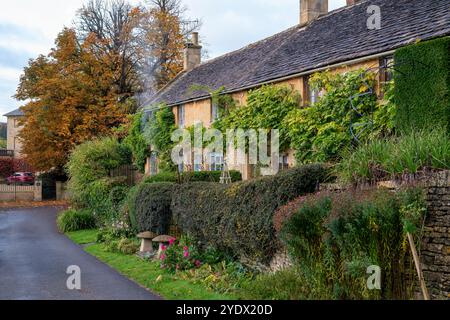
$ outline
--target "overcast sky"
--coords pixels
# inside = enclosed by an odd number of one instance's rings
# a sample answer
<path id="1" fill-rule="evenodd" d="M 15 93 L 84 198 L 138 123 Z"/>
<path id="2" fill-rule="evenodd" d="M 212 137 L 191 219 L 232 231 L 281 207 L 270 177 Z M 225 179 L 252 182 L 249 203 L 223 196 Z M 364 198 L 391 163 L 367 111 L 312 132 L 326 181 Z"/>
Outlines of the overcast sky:
<path id="1" fill-rule="evenodd" d="M 12 1 L 2 1 L 2 9 L 0 13 L 0 116 L 20 106 L 20 103 L 12 98 L 17 87 L 20 75 L 28 60 L 36 57 L 40 54 L 47 54 L 52 46 L 56 36 L 64 26 L 71 26 L 77 9 L 86 1 L 82 0 L 16 0 Z M 183 0 L 189 10 L 189 16 L 203 20 L 203 26 L 200 32 L 202 40 L 206 43 L 210 57 L 213 58 L 230 51 L 235 50 L 295 25 L 299 19 L 299 0 L 227 0 L 223 1 L 201 0 Z M 347 0 L 330 0 L 330 10 L 343 6 Z M 133 3 L 143 2 L 140 0 L 129 0 Z M 7 120 L 2 116 L 2 121 Z"/>

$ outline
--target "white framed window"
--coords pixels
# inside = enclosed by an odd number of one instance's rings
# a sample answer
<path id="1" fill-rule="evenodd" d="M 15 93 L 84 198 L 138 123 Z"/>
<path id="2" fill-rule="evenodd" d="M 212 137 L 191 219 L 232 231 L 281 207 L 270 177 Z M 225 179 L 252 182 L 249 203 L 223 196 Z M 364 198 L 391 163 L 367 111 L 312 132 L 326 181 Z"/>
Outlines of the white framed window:
<path id="1" fill-rule="evenodd" d="M 222 153 L 211 153 L 209 154 L 210 166 L 210 171 L 223 171 L 224 167 L 224 157 Z"/>

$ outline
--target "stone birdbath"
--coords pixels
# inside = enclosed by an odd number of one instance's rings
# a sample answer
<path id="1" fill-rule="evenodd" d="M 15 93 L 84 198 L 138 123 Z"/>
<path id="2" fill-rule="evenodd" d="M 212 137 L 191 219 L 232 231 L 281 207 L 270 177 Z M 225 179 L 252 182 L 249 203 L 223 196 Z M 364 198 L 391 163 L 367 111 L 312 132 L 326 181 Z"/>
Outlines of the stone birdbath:
<path id="1" fill-rule="evenodd" d="M 153 242 L 158 243 L 159 243 L 159 249 L 157 255 L 157 259 L 161 259 L 160 258 L 163 252 L 163 246 L 165 246 L 169 245 L 170 242 L 175 240 L 175 238 L 171 236 L 165 235 L 161 235 L 153 239 Z"/>
<path id="2" fill-rule="evenodd" d="M 153 247 L 153 243 L 152 239 L 156 236 L 158 236 L 154 233 L 149 231 L 145 232 L 143 232 L 137 235 L 137 238 L 141 239 L 141 245 L 139 254 L 142 256 L 152 256 L 154 253 Z"/>

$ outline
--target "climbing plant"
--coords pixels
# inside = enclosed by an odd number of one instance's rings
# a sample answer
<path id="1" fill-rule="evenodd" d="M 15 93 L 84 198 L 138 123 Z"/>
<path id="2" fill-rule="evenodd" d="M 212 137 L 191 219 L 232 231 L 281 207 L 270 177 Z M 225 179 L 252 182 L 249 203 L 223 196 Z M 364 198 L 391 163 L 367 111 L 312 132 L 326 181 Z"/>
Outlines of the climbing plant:
<path id="1" fill-rule="evenodd" d="M 165 105 L 161 105 L 156 108 L 157 111 L 151 116 L 144 130 L 144 137 L 147 142 L 152 148 L 152 150 L 158 153 L 160 171 L 165 172 L 170 172 L 175 170 L 174 166 L 171 160 L 171 152 L 173 144 L 171 136 L 176 127 L 174 114 L 171 109 Z"/>
<path id="2" fill-rule="evenodd" d="M 214 127 L 226 133 L 227 129 L 268 129 L 278 129 L 280 132 L 280 146 L 282 152 L 288 149 L 290 144 L 288 133 L 288 127 L 284 125 L 284 118 L 292 111 L 299 108 L 301 100 L 300 94 L 290 87 L 278 85 L 267 85 L 253 90 L 249 91 L 246 106 L 235 106 L 227 110 L 226 114 L 214 123 Z"/>
<path id="3" fill-rule="evenodd" d="M 133 159 L 134 164 L 138 167 L 141 172 L 144 172 L 145 168 L 146 159 L 150 156 L 150 149 L 148 144 L 144 136 L 143 131 L 143 122 L 142 120 L 144 115 L 143 112 L 140 112 L 132 116 L 130 129 L 129 127 L 128 131 L 128 135 L 125 137 L 124 142 L 130 149 L 132 151 Z"/>
<path id="4" fill-rule="evenodd" d="M 383 135 L 391 132 L 393 125 L 393 109 L 392 104 L 385 101 L 380 104 L 376 94 L 368 94 L 375 88 L 375 74 L 359 70 L 342 74 L 328 72 L 317 73 L 310 77 L 309 83 L 312 88 L 322 93 L 318 101 L 310 107 L 301 109 L 295 108 L 285 118 L 282 126 L 285 128 L 291 143 L 291 147 L 296 150 L 296 158 L 299 163 L 325 162 L 338 160 L 341 150 L 352 146 L 354 141 L 350 133 L 351 124 L 362 142 L 376 135 Z M 351 97 L 353 97 L 353 106 L 356 110 L 352 109 Z"/>

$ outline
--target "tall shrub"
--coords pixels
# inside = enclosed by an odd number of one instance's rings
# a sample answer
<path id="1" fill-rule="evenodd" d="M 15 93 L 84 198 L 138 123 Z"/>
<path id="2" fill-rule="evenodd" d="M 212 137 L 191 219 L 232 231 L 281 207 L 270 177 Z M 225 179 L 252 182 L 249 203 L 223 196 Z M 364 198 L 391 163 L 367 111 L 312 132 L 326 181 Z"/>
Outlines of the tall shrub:
<path id="1" fill-rule="evenodd" d="M 426 206 L 422 191 L 418 189 L 409 189 L 398 193 L 382 190 L 360 193 L 352 192 L 336 194 L 324 194 L 310 198 L 304 204 L 290 219 L 285 222 L 281 234 L 298 269 L 311 299 L 403 299 L 410 298 L 414 288 L 414 283 L 410 281 L 412 263 L 407 253 L 406 231 L 413 233 L 418 231 L 424 220 L 423 216 Z M 381 267 L 382 275 L 381 291 L 370 291 L 367 287 L 367 268 L 374 265 Z"/>
<path id="2" fill-rule="evenodd" d="M 445 127 L 448 131 L 450 127 L 450 37 L 447 37 L 425 42 L 420 42 L 397 50 L 395 54 L 396 69 L 395 76 L 395 88 L 394 97 L 398 110 L 396 120 L 396 127 L 402 132 L 408 132 L 420 129 L 429 129 L 434 128 L 439 125 Z"/>
<path id="3" fill-rule="evenodd" d="M 162 235 L 168 233 L 172 218 L 171 203 L 174 184 L 170 183 L 158 183 L 150 184 L 142 183 L 134 192 L 134 207 L 130 214 L 132 214 L 131 220 L 136 230 L 140 232 L 149 231 Z"/>
<path id="4" fill-rule="evenodd" d="M 131 154 L 129 149 L 114 138 L 107 137 L 87 142 L 76 147 L 70 156 L 66 167 L 69 177 L 68 187 L 72 202 L 79 207 L 91 209 L 99 221 L 112 220 L 117 213 L 115 210 L 115 201 L 117 204 L 117 199 L 113 200 L 111 192 L 114 188 L 120 187 L 125 185 L 125 180 L 120 178 L 110 178 L 110 172 L 111 170 L 131 162 Z M 113 196 L 116 198 L 117 192 Z"/>

